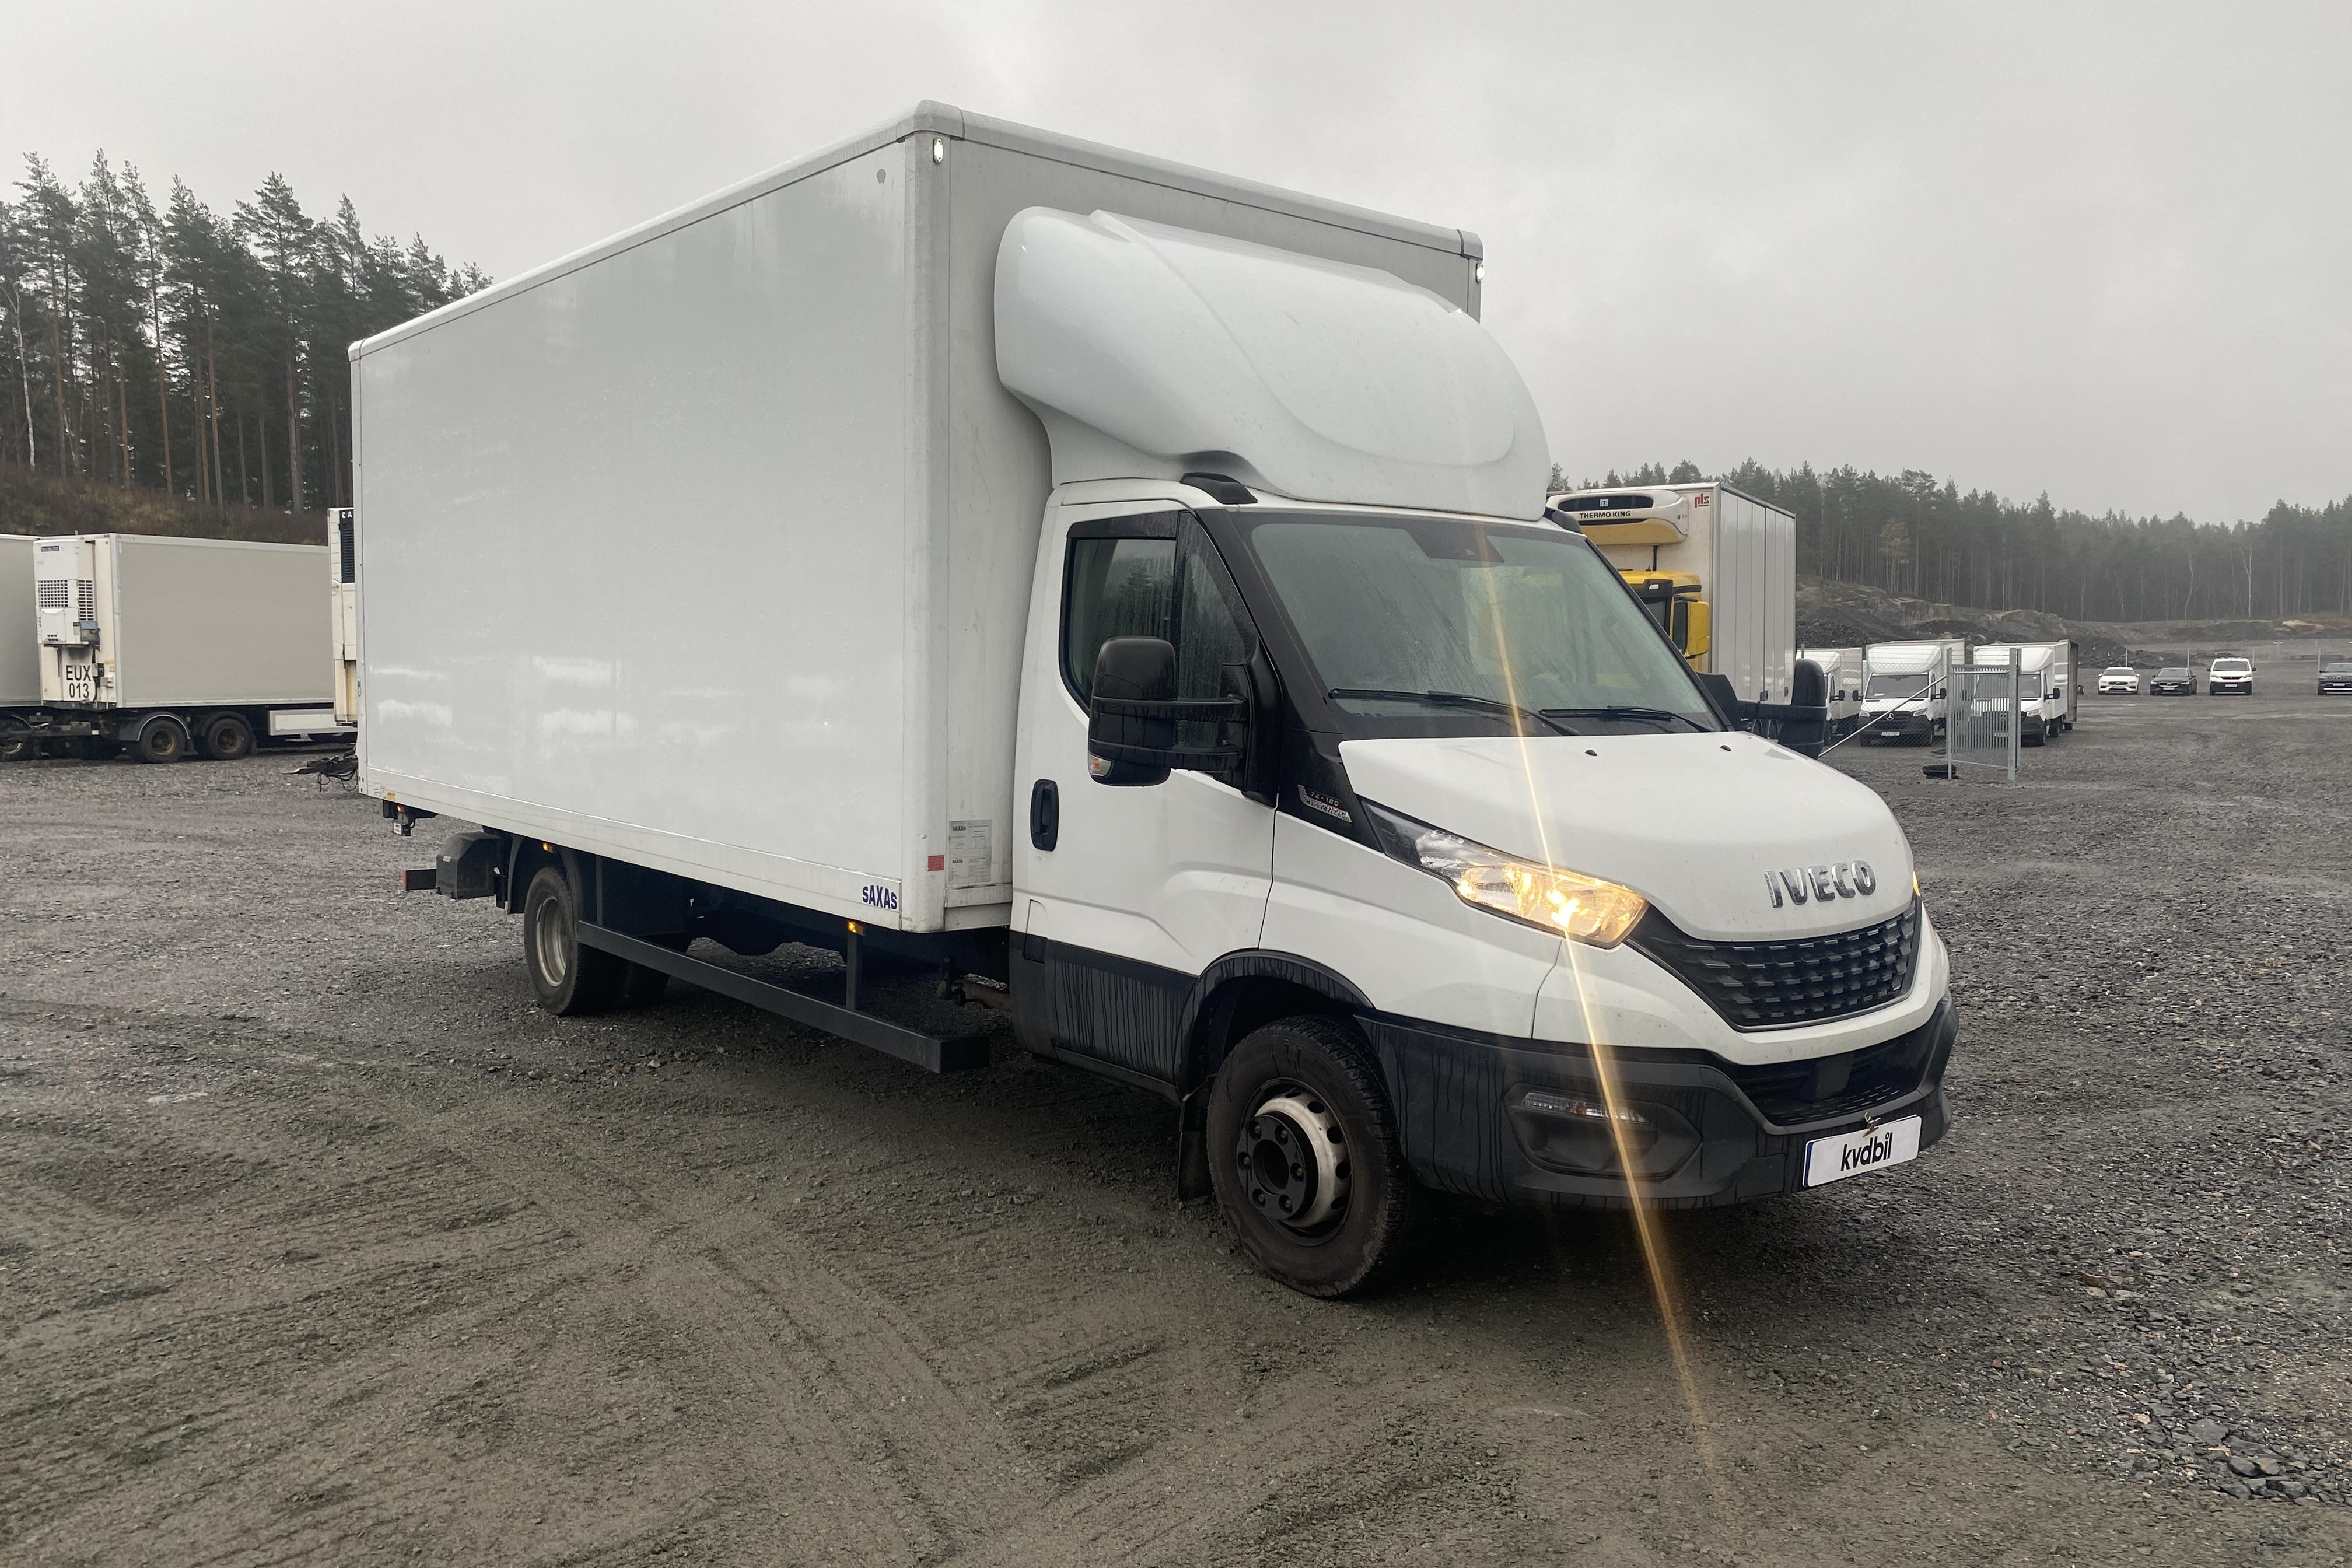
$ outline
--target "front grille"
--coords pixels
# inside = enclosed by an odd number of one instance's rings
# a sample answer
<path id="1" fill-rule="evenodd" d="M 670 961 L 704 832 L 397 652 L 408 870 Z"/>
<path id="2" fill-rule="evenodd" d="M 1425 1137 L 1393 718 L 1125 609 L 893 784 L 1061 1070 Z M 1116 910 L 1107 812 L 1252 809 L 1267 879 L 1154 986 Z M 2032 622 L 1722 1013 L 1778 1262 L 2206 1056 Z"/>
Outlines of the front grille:
<path id="1" fill-rule="evenodd" d="M 1763 1066 L 1725 1066 L 1725 1070 L 1767 1119 L 1780 1126 L 1796 1126 L 1858 1115 L 1910 1094 L 1920 1087 L 1931 1067 L 1944 1015 L 1940 1013 L 1918 1028 L 1881 1044 L 1837 1056 Z"/>
<path id="2" fill-rule="evenodd" d="M 1735 1028 L 1751 1030 L 1808 1024 L 1863 1013 L 1895 1001 L 1908 991 L 1917 958 L 1920 915 L 1916 900 L 1897 916 L 1870 926 L 1814 938 L 1748 942 L 1710 941 L 1685 934 L 1653 909 L 1637 927 L 1629 943 L 1687 984 Z"/>

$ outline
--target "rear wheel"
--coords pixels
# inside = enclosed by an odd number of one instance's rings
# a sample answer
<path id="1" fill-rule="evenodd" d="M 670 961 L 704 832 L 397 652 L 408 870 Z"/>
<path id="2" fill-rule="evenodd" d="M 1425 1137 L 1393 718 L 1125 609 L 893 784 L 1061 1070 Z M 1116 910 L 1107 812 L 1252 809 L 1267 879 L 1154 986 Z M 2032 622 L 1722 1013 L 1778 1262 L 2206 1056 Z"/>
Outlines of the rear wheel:
<path id="1" fill-rule="evenodd" d="M 612 954 L 580 944 L 577 935 L 576 906 L 568 879 L 559 867 L 549 866 L 540 868 L 528 889 L 523 921 L 526 960 L 539 1004 L 545 1011 L 563 1017 L 609 1011 L 623 1001 L 628 963 Z"/>
<path id="2" fill-rule="evenodd" d="M 1256 1030 L 1237 1046 L 1216 1076 L 1208 1108 L 1207 1146 L 1213 1183 L 1222 1211 L 1244 1249 L 1270 1277 L 1307 1295 L 1329 1298 L 1373 1287 L 1408 1258 L 1427 1199 L 1405 1164 L 1392 1111 L 1367 1047 L 1354 1027 L 1336 1020 L 1310 1016 L 1285 1020 Z"/>
<path id="3" fill-rule="evenodd" d="M 142 762 L 155 763 L 175 763 L 185 758 L 190 748 L 190 738 L 186 730 L 177 719 L 167 715 L 160 715 L 150 720 L 141 730 L 135 742 L 136 753 Z"/>
<path id="4" fill-rule="evenodd" d="M 237 761 L 251 755 L 255 749 L 255 733 L 247 721 L 236 713 L 222 713 L 213 717 L 205 724 L 202 733 L 202 746 L 205 755 L 215 761 Z"/>

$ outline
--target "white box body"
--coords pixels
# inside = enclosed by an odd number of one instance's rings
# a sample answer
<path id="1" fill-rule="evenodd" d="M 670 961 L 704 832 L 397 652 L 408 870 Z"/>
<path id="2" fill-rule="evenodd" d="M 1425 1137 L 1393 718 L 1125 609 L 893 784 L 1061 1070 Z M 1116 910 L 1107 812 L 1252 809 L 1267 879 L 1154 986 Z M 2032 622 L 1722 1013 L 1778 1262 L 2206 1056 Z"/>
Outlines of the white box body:
<path id="1" fill-rule="evenodd" d="M 138 710 L 328 703 L 331 696 L 331 670 L 320 655 L 328 629 L 328 606 L 318 591 L 327 552 L 322 547 L 128 534 L 51 536 L 36 542 L 36 593 L 39 619 L 40 700 L 46 704 Z"/>
<path id="2" fill-rule="evenodd" d="M 41 698 L 40 664 L 35 577 L 36 540 L 29 535 L 0 534 L 0 707 L 37 706 Z"/>
<path id="3" fill-rule="evenodd" d="M 1042 426 L 997 380 L 992 330 L 995 257 L 1009 219 L 1027 206 L 1109 211 L 1382 268 L 1475 312 L 1475 239 L 927 105 L 896 126 L 814 155 L 354 347 L 359 759 L 362 787 L 384 798 L 769 898 L 917 932 L 1004 922 L 1010 912 L 1013 834 L 1027 830 L 1012 763 L 1033 567 L 1053 474 Z"/>

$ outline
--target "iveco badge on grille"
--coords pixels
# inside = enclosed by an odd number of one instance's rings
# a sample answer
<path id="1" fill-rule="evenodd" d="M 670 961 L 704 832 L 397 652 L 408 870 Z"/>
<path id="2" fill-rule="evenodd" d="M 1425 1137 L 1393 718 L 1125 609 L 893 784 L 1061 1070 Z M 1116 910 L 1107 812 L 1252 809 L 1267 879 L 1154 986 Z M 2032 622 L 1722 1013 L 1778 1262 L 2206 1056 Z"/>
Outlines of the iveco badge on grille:
<path id="1" fill-rule="evenodd" d="M 1766 872 L 1765 879 L 1771 906 L 1777 909 L 1790 901 L 1801 906 L 1814 900 L 1826 902 L 1837 898 L 1864 897 L 1874 892 L 1877 885 L 1875 874 L 1866 861 L 1857 860 Z"/>

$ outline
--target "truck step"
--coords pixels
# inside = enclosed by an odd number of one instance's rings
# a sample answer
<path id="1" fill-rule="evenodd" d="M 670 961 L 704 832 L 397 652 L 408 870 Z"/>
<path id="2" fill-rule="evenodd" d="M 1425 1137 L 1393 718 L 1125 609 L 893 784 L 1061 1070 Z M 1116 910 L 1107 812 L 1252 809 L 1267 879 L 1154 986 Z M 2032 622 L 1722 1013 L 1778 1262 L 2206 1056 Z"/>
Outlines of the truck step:
<path id="1" fill-rule="evenodd" d="M 990 1059 L 990 1038 L 985 1033 L 947 1037 L 935 1037 L 774 984 L 643 940 L 583 921 L 576 927 L 580 942 L 797 1022 L 902 1059 L 932 1072 L 944 1074 L 986 1067 Z"/>

